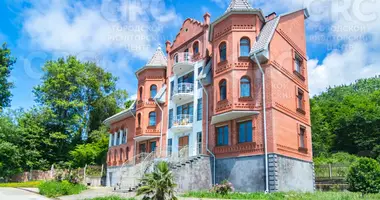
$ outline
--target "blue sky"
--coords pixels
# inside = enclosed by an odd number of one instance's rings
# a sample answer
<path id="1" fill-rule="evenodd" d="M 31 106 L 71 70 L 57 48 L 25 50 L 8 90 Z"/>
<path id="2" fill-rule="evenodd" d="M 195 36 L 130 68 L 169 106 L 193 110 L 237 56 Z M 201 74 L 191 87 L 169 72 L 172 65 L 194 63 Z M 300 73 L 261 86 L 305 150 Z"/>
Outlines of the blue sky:
<path id="1" fill-rule="evenodd" d="M 38 85 L 42 74 L 41 67 L 45 61 L 68 55 L 76 55 L 83 60 L 93 60 L 108 71 L 119 77 L 118 87 L 125 89 L 132 95 L 136 93 L 136 87 L 137 81 L 133 73 L 145 64 L 159 44 L 163 47 L 166 40 L 173 40 L 183 22 L 187 18 L 193 18 L 202 21 L 204 12 L 210 12 L 212 21 L 222 14 L 231 0 L 194 0 L 190 1 L 176 0 L 91 0 L 74 1 L 70 0 L 2 0 L 0 4 L 0 43 L 7 42 L 17 60 L 10 79 L 16 83 L 13 91 L 12 108 L 29 108 L 35 104 L 32 91 L 34 86 Z M 330 85 L 336 85 L 349 83 L 359 78 L 370 77 L 380 73 L 380 59 L 379 55 L 380 35 L 380 1 L 354 0 L 343 0 L 339 1 L 325 0 L 249 0 L 253 7 L 263 9 L 265 15 L 274 11 L 279 14 L 307 7 L 312 15 L 307 21 L 307 42 L 309 85 L 311 94 L 318 94 Z"/>

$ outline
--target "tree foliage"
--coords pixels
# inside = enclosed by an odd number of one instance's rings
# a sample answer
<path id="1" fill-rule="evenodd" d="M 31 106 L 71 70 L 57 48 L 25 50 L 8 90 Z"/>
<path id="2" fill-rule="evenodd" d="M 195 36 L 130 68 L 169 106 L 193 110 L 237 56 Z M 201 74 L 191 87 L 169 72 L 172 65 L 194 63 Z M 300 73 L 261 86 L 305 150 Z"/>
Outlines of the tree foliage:
<path id="1" fill-rule="evenodd" d="M 9 106 L 11 101 L 11 97 L 12 95 L 10 90 L 13 86 L 13 83 L 8 80 L 10 76 L 10 74 L 14 64 L 15 64 L 16 60 L 15 58 L 11 56 L 11 51 L 7 47 L 6 43 L 4 43 L 0 48 L 0 111 L 5 107 Z"/>
<path id="2" fill-rule="evenodd" d="M 349 185 L 349 190 L 355 192 L 361 192 L 362 194 L 375 193 L 380 193 L 380 165 L 376 160 L 369 158 L 360 158 L 350 166 L 349 172 L 347 177 L 347 181 Z"/>
<path id="3" fill-rule="evenodd" d="M 362 156 L 367 156 L 375 158 L 380 154 L 380 77 L 359 80 L 352 84 L 339 86 L 334 88 L 330 88 L 325 92 L 311 99 L 311 115 L 313 139 L 313 150 L 315 156 L 323 156 L 335 152 L 345 152 Z"/>

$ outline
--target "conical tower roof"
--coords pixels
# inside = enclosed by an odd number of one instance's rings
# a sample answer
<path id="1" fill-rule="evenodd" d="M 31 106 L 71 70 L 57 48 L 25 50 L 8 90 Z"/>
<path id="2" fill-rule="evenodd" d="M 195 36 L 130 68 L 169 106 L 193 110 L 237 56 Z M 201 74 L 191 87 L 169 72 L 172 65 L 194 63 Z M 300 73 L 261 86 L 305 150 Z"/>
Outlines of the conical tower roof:
<path id="1" fill-rule="evenodd" d="M 156 50 L 154 54 L 151 59 L 150 59 L 146 65 L 147 66 L 167 66 L 167 60 L 163 52 L 162 51 L 161 47 L 159 46 Z"/>
<path id="2" fill-rule="evenodd" d="M 247 0 L 231 0 L 231 2 L 229 6 L 226 11 L 226 12 L 233 11 L 251 10 L 254 8 L 249 4 Z"/>

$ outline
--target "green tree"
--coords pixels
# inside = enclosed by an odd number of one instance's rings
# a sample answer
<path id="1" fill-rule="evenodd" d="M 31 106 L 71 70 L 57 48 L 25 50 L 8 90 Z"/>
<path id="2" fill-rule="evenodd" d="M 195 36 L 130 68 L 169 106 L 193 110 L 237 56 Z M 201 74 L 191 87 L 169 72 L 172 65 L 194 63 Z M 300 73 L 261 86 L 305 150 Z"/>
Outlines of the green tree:
<path id="1" fill-rule="evenodd" d="M 44 74 L 42 78 L 42 84 L 34 88 L 34 92 L 39 103 L 51 109 L 56 116 L 59 123 L 56 131 L 65 134 L 71 142 L 69 149 L 73 149 L 77 143 L 81 143 L 82 136 L 86 136 L 92 131 L 98 129 L 104 119 L 116 113 L 121 103 L 119 102 L 125 102 L 127 95 L 125 91 L 120 91 L 116 89 L 116 84 L 117 78 L 110 73 L 105 71 L 94 63 L 90 62 L 82 62 L 70 55 L 67 59 L 61 58 L 56 61 L 48 61 L 43 68 Z"/>
<path id="2" fill-rule="evenodd" d="M 15 64 L 16 60 L 15 58 L 11 56 L 11 51 L 7 47 L 6 43 L 4 43 L 0 49 L 0 111 L 5 107 L 9 106 L 11 101 L 11 98 L 12 94 L 11 94 L 10 90 L 13 86 L 13 83 L 8 80 L 9 77 L 14 64 Z"/>
<path id="3" fill-rule="evenodd" d="M 108 131 L 106 127 L 102 126 L 99 130 L 96 130 L 91 133 L 87 144 L 85 144 L 77 145 L 75 149 L 70 152 L 72 166 L 77 167 L 83 167 L 87 164 L 91 164 L 91 165 L 95 164 L 99 165 L 105 163 L 108 149 Z"/>
<path id="4" fill-rule="evenodd" d="M 158 164 L 155 168 L 154 172 L 149 174 L 145 174 L 144 178 L 141 181 L 144 185 L 138 188 L 137 191 L 137 196 L 144 195 L 143 199 L 164 200 L 168 199 L 171 200 L 176 200 L 177 198 L 174 194 L 174 188 L 177 186 L 175 185 L 173 176 L 169 168 L 167 163 L 162 161 L 158 163 Z"/>
<path id="5" fill-rule="evenodd" d="M 0 178 L 2 177 L 6 179 L 13 175 L 18 173 L 22 171 L 21 166 L 22 158 L 21 160 L 20 148 L 14 144 L 22 137 L 18 133 L 18 129 L 12 121 L 9 115 L 3 114 L 0 115 Z"/>
<path id="6" fill-rule="evenodd" d="M 376 160 L 369 158 L 360 158 L 360 159 L 351 165 L 349 171 L 347 178 L 347 181 L 349 185 L 349 190 L 353 192 L 361 192 L 362 194 L 375 193 L 379 193 L 380 191 L 380 165 Z"/>
<path id="7" fill-rule="evenodd" d="M 311 115 L 313 139 L 313 151 L 315 156 L 326 156 L 334 152 L 345 152 L 362 156 L 369 156 L 375 158 L 380 154 L 380 97 L 380 77 L 359 80 L 349 85 L 338 86 L 334 88 L 330 88 L 325 92 L 311 99 Z"/>

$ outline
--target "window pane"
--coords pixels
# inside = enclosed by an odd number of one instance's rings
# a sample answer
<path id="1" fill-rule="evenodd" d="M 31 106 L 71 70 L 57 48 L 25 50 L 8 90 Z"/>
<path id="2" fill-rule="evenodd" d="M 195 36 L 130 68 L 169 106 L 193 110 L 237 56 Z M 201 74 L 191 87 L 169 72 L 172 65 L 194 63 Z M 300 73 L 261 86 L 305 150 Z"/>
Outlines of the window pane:
<path id="1" fill-rule="evenodd" d="M 228 126 L 225 126 L 224 129 L 224 136 L 223 145 L 228 145 Z"/>
<path id="2" fill-rule="evenodd" d="M 248 121 L 246 124 L 246 132 L 247 130 L 246 138 L 246 142 L 252 142 L 252 127 L 253 129 L 252 125 L 252 121 Z"/>
<path id="3" fill-rule="evenodd" d="M 198 121 L 202 120 L 202 99 L 200 99 L 202 98 L 198 99 L 197 108 L 197 119 Z"/>
<path id="4" fill-rule="evenodd" d="M 156 114 L 157 113 L 153 112 L 149 114 L 149 125 L 151 126 L 155 126 L 156 124 Z"/>
<path id="5" fill-rule="evenodd" d="M 245 133 L 246 135 L 245 130 L 245 125 L 244 123 L 240 123 L 239 126 L 239 143 L 244 143 L 245 141 Z"/>
<path id="6" fill-rule="evenodd" d="M 169 128 L 171 128 L 173 123 L 173 109 L 170 109 L 169 112 Z"/>

